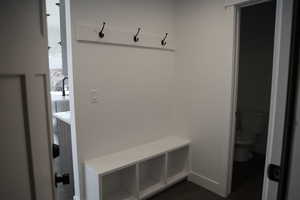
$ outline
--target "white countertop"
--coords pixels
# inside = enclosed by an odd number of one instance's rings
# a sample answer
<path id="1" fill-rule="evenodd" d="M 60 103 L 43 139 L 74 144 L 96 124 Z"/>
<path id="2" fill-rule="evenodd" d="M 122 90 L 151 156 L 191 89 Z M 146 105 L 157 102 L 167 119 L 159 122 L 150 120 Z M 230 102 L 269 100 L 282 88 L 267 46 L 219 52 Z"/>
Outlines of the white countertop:
<path id="1" fill-rule="evenodd" d="M 61 112 L 53 113 L 53 117 L 54 117 L 70 125 L 71 123 L 71 112 L 69 111 L 65 111 L 67 112 Z"/>
<path id="2" fill-rule="evenodd" d="M 69 91 L 66 91 L 66 96 L 62 96 L 62 91 L 52 91 L 50 92 L 51 96 L 51 100 L 52 102 L 63 101 L 69 101 Z"/>

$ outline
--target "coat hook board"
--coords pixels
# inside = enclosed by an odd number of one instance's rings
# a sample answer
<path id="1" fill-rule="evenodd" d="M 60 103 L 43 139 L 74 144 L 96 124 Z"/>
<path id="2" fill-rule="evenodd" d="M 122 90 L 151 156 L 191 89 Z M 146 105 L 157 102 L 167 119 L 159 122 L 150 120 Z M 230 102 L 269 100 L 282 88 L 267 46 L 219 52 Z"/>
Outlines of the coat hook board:
<path id="1" fill-rule="evenodd" d="M 107 27 L 107 22 L 103 22 L 100 26 L 94 25 L 78 24 L 76 27 L 76 37 L 77 41 L 82 42 L 89 42 L 97 43 L 118 45 L 125 46 L 142 47 L 147 48 L 158 49 L 171 51 L 175 51 L 175 47 L 174 40 L 173 41 L 168 32 L 162 38 L 161 34 L 155 34 L 143 31 L 140 27 L 134 31 L 135 30 L 121 30 L 116 28 L 112 28 L 111 26 Z"/>

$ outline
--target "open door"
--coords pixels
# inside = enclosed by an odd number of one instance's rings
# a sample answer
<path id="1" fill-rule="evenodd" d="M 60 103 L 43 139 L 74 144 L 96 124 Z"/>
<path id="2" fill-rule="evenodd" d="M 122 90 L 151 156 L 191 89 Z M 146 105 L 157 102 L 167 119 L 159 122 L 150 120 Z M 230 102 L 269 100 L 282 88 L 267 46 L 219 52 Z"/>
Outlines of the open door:
<path id="1" fill-rule="evenodd" d="M 24 200 L 54 200 L 55 196 L 54 181 L 54 177 L 52 169 L 52 144 L 49 103 L 50 99 L 48 94 L 49 86 L 47 44 L 47 37 L 45 27 L 45 5 L 43 0 L 31 0 L 27 1 L 10 0 L 1 3 L 0 12 L 1 35 L 0 66 L 0 131 L 1 135 L 0 144 L 0 161 L 1 165 L 0 169 L 0 193 L 1 199 Z"/>
<path id="2" fill-rule="evenodd" d="M 269 119 L 268 136 L 268 140 L 265 165 L 264 179 L 262 199 L 265 200 L 276 200 L 278 197 L 278 192 L 279 184 L 281 181 L 282 171 L 280 172 L 284 140 L 285 126 L 287 104 L 288 88 L 290 56 L 291 39 L 293 12 L 293 6 L 294 0 L 276 0 L 276 21 L 275 26 L 274 49 L 273 63 L 272 82 L 271 97 Z M 239 27 L 239 9 L 243 7 L 266 2 L 272 0 L 225 0 L 225 7 L 234 7 L 236 15 L 235 20 L 236 27 Z M 228 190 L 228 195 L 231 190 L 231 185 L 232 167 L 230 163 L 229 169 Z M 239 36 L 238 29 L 236 29 L 235 36 L 235 46 L 238 46 L 239 40 Z M 238 55 L 238 48 L 236 51 L 235 60 Z M 231 159 L 233 159 L 233 150 L 231 150 Z M 235 119 L 234 115 L 234 111 L 232 119 Z M 234 123 L 232 127 L 236 127 Z M 231 144 L 235 144 L 233 140 Z"/>
<path id="3" fill-rule="evenodd" d="M 263 191 L 263 200 L 274 200 L 278 198 L 278 186 L 281 181 L 281 174 L 284 170 L 281 170 L 281 164 L 283 148 L 286 119 L 289 74 L 290 68 L 290 56 L 293 10 L 293 0 L 277 0 L 276 18 L 275 37 L 273 67 L 273 73 L 270 110 L 269 123 L 269 131 L 265 171 Z"/>

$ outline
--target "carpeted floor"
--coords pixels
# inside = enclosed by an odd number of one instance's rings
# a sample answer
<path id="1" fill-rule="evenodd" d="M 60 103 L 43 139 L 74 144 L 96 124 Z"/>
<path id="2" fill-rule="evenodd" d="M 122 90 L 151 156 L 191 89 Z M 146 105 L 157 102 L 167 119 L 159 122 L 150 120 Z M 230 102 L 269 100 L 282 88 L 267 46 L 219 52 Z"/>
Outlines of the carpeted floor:
<path id="1" fill-rule="evenodd" d="M 263 180 L 264 168 L 264 158 L 260 157 L 256 157 L 249 162 L 243 163 L 235 163 L 234 166 L 232 188 L 232 192 L 230 196 L 226 198 L 223 198 L 205 189 L 190 182 L 186 181 L 181 182 L 149 199 L 152 200 L 260 200 L 261 198 Z"/>

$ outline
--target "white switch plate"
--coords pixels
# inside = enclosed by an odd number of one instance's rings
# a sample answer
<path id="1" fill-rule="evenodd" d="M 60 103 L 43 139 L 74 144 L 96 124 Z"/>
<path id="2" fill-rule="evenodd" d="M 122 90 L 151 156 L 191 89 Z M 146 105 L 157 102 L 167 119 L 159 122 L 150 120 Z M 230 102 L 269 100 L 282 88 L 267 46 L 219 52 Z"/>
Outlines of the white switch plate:
<path id="1" fill-rule="evenodd" d="M 92 89 L 90 92 L 90 95 L 91 103 L 97 103 L 98 101 L 98 97 L 97 90 L 96 89 Z"/>

